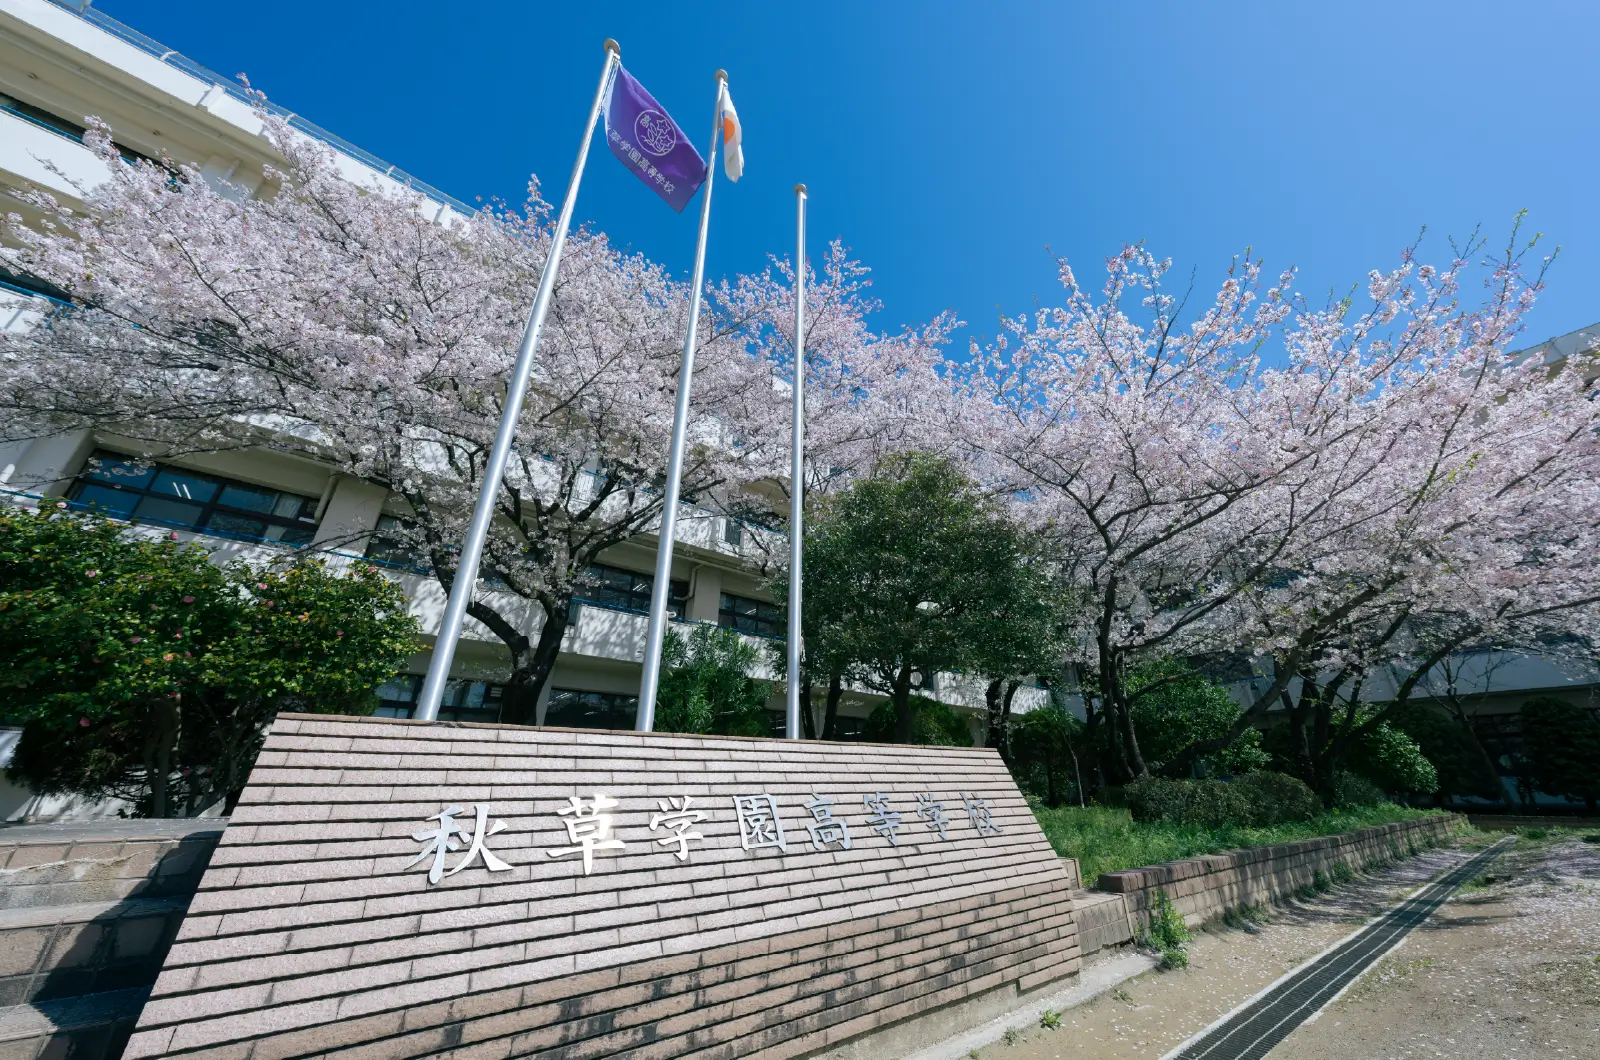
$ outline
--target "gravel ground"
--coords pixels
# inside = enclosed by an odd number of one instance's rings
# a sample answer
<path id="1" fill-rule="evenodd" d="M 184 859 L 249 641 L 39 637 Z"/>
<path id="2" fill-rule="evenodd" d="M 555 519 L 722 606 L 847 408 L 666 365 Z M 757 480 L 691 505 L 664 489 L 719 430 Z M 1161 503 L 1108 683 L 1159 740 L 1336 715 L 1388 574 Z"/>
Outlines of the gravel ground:
<path id="1" fill-rule="evenodd" d="M 1058 1058 L 1158 1058 L 1295 967 L 1356 930 L 1367 919 L 1470 854 L 1463 850 L 1432 850 L 1360 878 L 1312 900 L 1274 909 L 1268 922 L 1239 929 L 1221 926 L 1201 932 L 1188 947 L 1190 965 L 1187 969 L 1143 974 L 1086 1004 L 1061 1012 L 1059 1028 L 1017 1027 L 1015 1042 L 997 1041 L 974 1051 L 979 1060 L 1054 1060 Z"/>
<path id="2" fill-rule="evenodd" d="M 1600 843 L 1587 843 L 1569 833 L 1541 841 L 1522 838 L 1474 883 L 1468 885 L 1312 1022 L 1303 1026 L 1270 1053 L 1270 1060 L 1429 1060 L 1464 1057 L 1474 1060 L 1544 1060 L 1548 1058 L 1600 1058 Z"/>

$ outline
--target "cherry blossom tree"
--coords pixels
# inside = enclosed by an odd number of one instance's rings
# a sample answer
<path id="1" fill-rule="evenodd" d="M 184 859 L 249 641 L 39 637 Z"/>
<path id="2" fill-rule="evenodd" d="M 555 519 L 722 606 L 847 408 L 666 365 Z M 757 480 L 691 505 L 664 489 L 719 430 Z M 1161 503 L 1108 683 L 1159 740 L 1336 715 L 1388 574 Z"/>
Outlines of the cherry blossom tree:
<path id="1" fill-rule="evenodd" d="M 1515 625 L 1528 636 L 1545 615 L 1570 627 L 1594 602 L 1593 574 L 1582 563 L 1594 526 L 1594 408 L 1576 366 L 1552 369 L 1509 352 L 1541 279 L 1522 277 L 1519 247 L 1488 264 L 1488 298 L 1474 310 L 1459 305 L 1459 286 L 1481 245 L 1472 240 L 1443 271 L 1416 265 L 1409 251 L 1396 271 L 1371 276 L 1365 310 L 1347 299 L 1316 311 L 1291 294 L 1287 272 L 1264 290 L 1259 263 L 1246 256 L 1192 324 L 1178 323 L 1183 302 L 1162 291 L 1164 264 L 1136 246 L 1111 261 L 1103 299 L 1093 300 L 1062 264 L 1067 306 L 1011 322 L 1001 340 L 975 353 L 963 415 L 992 482 L 1020 498 L 1015 510 L 1054 545 L 1055 560 L 1080 600 L 1077 651 L 1092 722 L 1113 727 L 1111 773 L 1118 779 L 1144 774 L 1125 677 L 1129 662 L 1162 654 L 1226 653 L 1272 659 L 1270 680 L 1223 743 L 1254 723 L 1295 684 L 1329 716 L 1334 701 L 1378 668 L 1406 659 L 1415 673 L 1401 681 L 1398 700 L 1445 654 Z M 1385 710 L 1359 715 L 1360 695 L 1345 695 L 1346 744 L 1383 722 Z M 1274 366 L 1260 355 L 1270 342 L 1283 350 Z M 1189 749 L 1191 757 L 1219 749 L 1216 740 Z"/>
<path id="2" fill-rule="evenodd" d="M 1480 308 L 1464 312 L 1457 302 L 1462 276 L 1481 245 L 1471 240 L 1443 272 L 1406 265 L 1371 282 L 1375 316 L 1406 321 L 1392 338 L 1373 343 L 1370 393 L 1347 411 L 1352 425 L 1322 457 L 1320 493 L 1340 501 L 1301 526 L 1282 576 L 1236 596 L 1233 629 L 1255 632 L 1255 650 L 1270 658 L 1274 680 L 1263 701 L 1276 695 L 1285 706 L 1301 778 L 1331 799 L 1336 768 L 1418 691 L 1419 683 L 1455 653 L 1493 646 L 1540 652 L 1593 648 L 1600 589 L 1592 558 L 1599 515 L 1593 485 L 1600 461 L 1595 404 L 1582 362 L 1547 364 L 1509 351 L 1542 277 L 1521 277 L 1522 249 L 1513 244 L 1487 266 L 1488 297 Z M 1376 706 L 1363 685 L 1379 675 L 1393 682 Z"/>
<path id="3" fill-rule="evenodd" d="M 89 427 L 124 437 L 153 456 L 258 447 L 298 455 L 388 486 L 403 522 L 384 531 L 391 552 L 412 552 L 445 591 L 501 411 L 500 396 L 549 247 L 548 209 L 533 185 L 526 207 L 435 219 L 419 198 L 360 187 L 338 171 L 331 154 L 263 112 L 264 130 L 284 159 L 255 198 L 174 163 L 109 166 L 111 180 L 81 193 L 86 209 L 75 213 L 38 190 L 29 199 L 47 220 L 37 229 L 9 217 L 8 266 L 53 282 L 71 295 L 75 308 L 30 333 L 6 336 L 0 349 L 1 441 Z M 649 260 L 616 250 L 603 234 L 583 229 L 569 237 L 511 467 L 498 487 L 499 510 L 470 616 L 512 655 L 507 720 L 530 721 L 590 566 L 605 549 L 657 530 L 688 291 Z M 726 281 L 706 300 L 693 389 L 691 442 L 683 471 L 682 497 L 701 509 L 748 517 L 787 493 L 788 399 L 781 376 L 792 376 L 792 266 L 778 261 L 763 274 Z M 926 394 L 937 384 L 950 318 L 888 336 L 870 330 L 866 272 L 835 242 L 811 287 L 808 374 L 809 447 L 816 488 L 870 470 L 874 462 L 939 438 Z M 91 120 L 88 144 L 111 160 L 110 130 Z M 536 609 L 536 635 L 523 614 Z"/>
<path id="4" fill-rule="evenodd" d="M 925 325 L 884 334 L 873 330 L 868 321 L 883 308 L 870 294 L 870 270 L 851 258 L 840 240 L 834 240 L 819 266 L 806 266 L 806 492 L 814 496 L 835 492 L 890 461 L 913 453 L 948 455 L 958 397 L 948 377 L 945 348 L 961 322 L 947 312 Z M 794 377 L 794 264 L 776 257 L 762 273 L 735 278 L 720 285 L 715 297 L 720 319 L 739 322 L 740 337 L 751 354 L 772 368 L 787 406 Z M 787 512 L 789 493 L 787 465 L 765 484 L 769 507 Z M 781 437 L 788 446 L 787 419 Z"/>
<path id="5" fill-rule="evenodd" d="M 327 152 L 266 115 L 267 132 L 285 163 L 265 175 L 273 192 L 254 199 L 183 166 L 108 162 L 112 179 L 83 194 L 85 210 L 74 213 L 39 191 L 30 196 L 47 221 L 35 230 L 10 217 L 8 266 L 49 280 L 71 294 L 75 308 L 0 346 L 0 386 L 7 439 L 91 426 L 127 438 L 153 456 L 256 447 L 308 457 L 349 474 L 388 485 L 406 519 L 392 532 L 447 589 L 501 410 L 501 393 L 550 243 L 545 206 L 534 187 L 523 212 L 494 207 L 436 224 L 416 197 L 381 193 L 344 179 Z M 511 652 L 510 720 L 527 721 L 560 648 L 572 599 L 599 553 L 657 527 L 687 302 L 685 288 L 644 258 L 620 252 L 602 234 L 582 229 L 569 238 L 513 460 L 498 487 L 498 514 L 484 558 L 486 583 L 468 614 Z M 684 467 L 683 497 L 706 503 L 781 464 L 782 402 L 766 365 L 735 338 L 743 322 L 713 319 L 698 351 L 693 396 L 694 432 Z M 86 142 L 108 159 L 115 157 L 107 128 L 95 124 Z M 524 633 L 529 603 L 539 617 L 536 636 Z"/>

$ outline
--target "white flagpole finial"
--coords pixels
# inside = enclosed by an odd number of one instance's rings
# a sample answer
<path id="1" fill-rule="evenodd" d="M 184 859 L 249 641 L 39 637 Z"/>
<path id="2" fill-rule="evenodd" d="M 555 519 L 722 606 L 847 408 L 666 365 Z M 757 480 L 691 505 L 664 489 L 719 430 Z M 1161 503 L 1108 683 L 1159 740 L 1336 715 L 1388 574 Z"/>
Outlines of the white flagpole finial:
<path id="1" fill-rule="evenodd" d="M 807 196 L 807 189 L 805 183 L 797 183 L 794 188 L 795 193 L 800 196 Z"/>
<path id="2" fill-rule="evenodd" d="M 621 51 L 618 42 L 608 37 L 603 43 L 603 49 L 608 52 L 613 53 L 620 58 Z"/>
<path id="3" fill-rule="evenodd" d="M 714 72 L 714 80 L 721 82 L 725 82 L 729 79 L 726 70 L 719 69 Z"/>

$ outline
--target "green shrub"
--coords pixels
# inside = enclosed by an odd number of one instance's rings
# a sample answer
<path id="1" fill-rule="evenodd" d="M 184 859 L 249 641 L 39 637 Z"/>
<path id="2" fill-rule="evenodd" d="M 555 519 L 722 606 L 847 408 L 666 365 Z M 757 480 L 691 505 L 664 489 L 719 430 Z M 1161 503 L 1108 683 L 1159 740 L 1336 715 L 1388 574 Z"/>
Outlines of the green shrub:
<path id="1" fill-rule="evenodd" d="M 1247 822 L 1251 811 L 1242 794 L 1225 782 L 1209 781 L 1170 780 L 1162 778 L 1142 778 L 1129 783 L 1125 789 L 1128 807 L 1135 820 L 1141 822 L 1160 822 L 1214 827 Z"/>
<path id="2" fill-rule="evenodd" d="M 1345 771 L 1341 771 L 1335 774 L 1334 791 L 1334 806 L 1341 808 L 1350 808 L 1376 806 L 1386 801 L 1382 789 L 1365 777 Z"/>
<path id="3" fill-rule="evenodd" d="M 1196 780 L 1169 780 L 1162 778 L 1145 778 L 1134 781 L 1123 790 L 1134 820 L 1141 822 L 1158 822 L 1216 828 L 1221 826 L 1268 827 L 1292 821 L 1310 820 L 1322 809 L 1314 793 L 1300 780 L 1279 773 L 1258 772 L 1230 781 Z"/>
<path id="4" fill-rule="evenodd" d="M 1331 874 L 1333 879 L 1336 883 L 1343 884 L 1351 882 L 1354 878 L 1355 874 L 1351 867 L 1345 862 L 1339 861 L 1333 866 Z"/>
<path id="5" fill-rule="evenodd" d="M 1414 739 L 1385 721 L 1361 739 L 1352 758 L 1353 767 L 1386 791 L 1428 793 L 1437 792 L 1439 785 L 1437 770 L 1424 755 L 1420 746 Z"/>
<path id="6" fill-rule="evenodd" d="M 973 736 L 965 715 L 946 704 L 929 698 L 913 695 L 909 701 L 913 716 L 911 743 L 921 745 L 946 746 L 973 746 Z M 863 727 L 863 739 L 870 742 L 894 742 L 896 718 L 893 701 L 886 701 L 870 714 Z"/>
<path id="7" fill-rule="evenodd" d="M 1157 775 L 1168 775 L 1180 753 L 1194 741 L 1227 738 L 1242 712 L 1224 686 L 1198 672 L 1180 660 L 1170 658 L 1147 662 L 1132 668 L 1128 675 L 1128 690 L 1132 703 L 1132 720 L 1141 751 L 1150 770 Z M 1238 774 L 1267 765 L 1269 757 L 1261 746 L 1261 732 L 1249 727 L 1225 747 L 1204 757 L 1197 763 L 1203 776 L 1213 772 Z M 1188 767 L 1177 767 L 1183 773 Z"/>
<path id="8" fill-rule="evenodd" d="M 1096 806 L 1119 809 L 1125 809 L 1129 806 L 1126 789 L 1121 786 L 1109 785 L 1098 789 L 1091 802 Z"/>
<path id="9" fill-rule="evenodd" d="M 662 732 L 754 736 L 766 736 L 770 731 L 766 710 L 770 685 L 749 675 L 759 662 L 757 650 L 731 629 L 705 625 L 696 626 L 687 640 L 671 628 L 666 632 L 662 655 L 663 669 L 657 703 L 656 730 Z"/>
<path id="10" fill-rule="evenodd" d="M 1251 812 L 1248 824 L 1257 827 L 1268 827 L 1287 822 L 1308 820 L 1323 811 L 1321 803 L 1313 791 L 1301 780 L 1281 773 L 1266 771 L 1257 771 L 1232 780 L 1231 785 L 1249 804 Z"/>

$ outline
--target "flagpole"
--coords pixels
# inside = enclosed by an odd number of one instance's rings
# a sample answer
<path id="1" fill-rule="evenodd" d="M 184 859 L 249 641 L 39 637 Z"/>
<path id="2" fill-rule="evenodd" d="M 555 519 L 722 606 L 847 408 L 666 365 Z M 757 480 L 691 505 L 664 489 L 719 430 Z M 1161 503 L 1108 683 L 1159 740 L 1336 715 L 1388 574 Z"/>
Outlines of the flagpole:
<path id="1" fill-rule="evenodd" d="M 594 131 L 611 79 L 620 61 L 620 46 L 609 38 L 604 43 L 606 58 L 570 178 L 534 303 L 507 386 L 500 424 L 483 473 L 482 485 L 463 544 L 426 677 L 413 717 L 427 722 L 436 720 L 467 609 L 474 593 L 485 542 L 526 395 L 539 340 L 548 311 L 564 245 L 574 209 Z"/>
<path id="2" fill-rule="evenodd" d="M 667 619 L 666 615 L 685 440 L 712 193 L 726 89 L 726 72 L 716 70 L 717 96 L 700 217 L 697 244 L 690 291 L 689 316 L 678 383 L 673 431 L 671 438 L 647 634 L 636 717 L 636 731 L 653 731 L 662 650 Z"/>
<path id="3" fill-rule="evenodd" d="M 788 683 L 786 737 L 793 740 L 801 738 L 802 578 L 803 538 L 804 453 L 805 317 L 805 237 L 807 190 L 805 184 L 797 184 L 794 189 L 797 197 L 797 247 L 795 263 L 795 312 L 793 354 L 792 436 L 789 601 L 787 645 L 787 663 Z M 804 709 L 810 710 L 810 702 L 805 702 Z"/>

